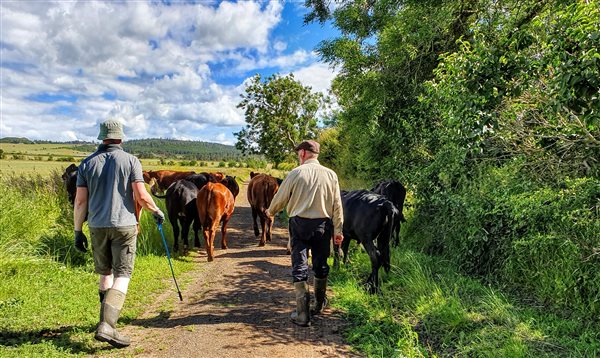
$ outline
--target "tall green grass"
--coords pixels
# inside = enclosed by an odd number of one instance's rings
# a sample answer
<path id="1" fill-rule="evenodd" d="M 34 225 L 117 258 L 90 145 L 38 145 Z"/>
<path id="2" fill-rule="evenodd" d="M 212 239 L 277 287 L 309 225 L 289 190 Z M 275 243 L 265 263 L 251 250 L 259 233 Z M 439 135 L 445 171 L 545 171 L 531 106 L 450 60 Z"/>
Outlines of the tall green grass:
<path id="1" fill-rule="evenodd" d="M 559 179 L 553 184 L 537 182 L 527 178 L 521 161 L 516 160 L 502 167 L 484 167 L 475 172 L 468 185 L 456 186 L 432 195 L 427 203 L 417 203 L 413 220 L 407 223 L 406 243 L 416 250 L 439 256 L 452 261 L 466 273 L 506 287 L 528 299 L 557 312 L 580 315 L 583 319 L 596 319 L 600 311 L 600 184 L 599 178 Z"/>
<path id="2" fill-rule="evenodd" d="M 96 354 L 106 350 L 106 346 L 93 340 L 92 333 L 98 320 L 99 304 L 97 290 L 98 275 L 93 272 L 93 262 L 91 252 L 81 253 L 73 248 L 73 213 L 64 191 L 59 173 L 55 171 L 50 177 L 30 176 L 0 176 L 0 302 L 0 356 L 27 356 L 62 357 L 72 355 Z M 121 320 L 125 324 L 134 319 L 155 299 L 155 295 L 165 290 L 173 291 L 172 299 L 164 304 L 167 311 L 177 298 L 161 237 L 150 214 L 143 212 L 135 267 Z M 191 280 L 181 274 L 194 268 L 191 256 L 179 256 L 174 253 L 173 265 L 182 290 Z M 170 225 L 163 225 L 168 244 L 172 246 L 172 236 Z M 164 205 L 161 200 L 156 202 L 160 206 Z"/>
<path id="3" fill-rule="evenodd" d="M 600 355 L 600 324 L 596 321 L 581 321 L 577 317 L 567 318 L 548 312 L 542 307 L 531 306 L 515 297 L 506 295 L 499 289 L 488 286 L 475 279 L 463 276 L 451 262 L 405 249 L 394 249 L 392 256 L 392 271 L 382 275 L 381 293 L 374 295 L 367 294 L 362 282 L 370 271 L 370 263 L 366 253 L 355 249 L 351 254 L 352 263 L 332 273 L 331 278 L 335 296 L 332 300 L 333 305 L 344 310 L 350 323 L 345 334 L 350 343 L 369 357 L 594 357 Z"/>

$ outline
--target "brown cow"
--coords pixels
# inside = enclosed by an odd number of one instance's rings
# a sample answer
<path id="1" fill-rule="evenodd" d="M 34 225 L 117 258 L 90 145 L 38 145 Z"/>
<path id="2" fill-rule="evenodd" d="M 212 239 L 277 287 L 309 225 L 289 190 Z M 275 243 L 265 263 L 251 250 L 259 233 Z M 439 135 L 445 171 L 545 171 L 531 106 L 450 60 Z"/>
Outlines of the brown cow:
<path id="1" fill-rule="evenodd" d="M 225 174 L 221 172 L 213 172 L 207 173 L 205 172 L 201 174 L 209 175 L 208 176 L 213 178 L 215 182 L 222 182 L 225 177 Z"/>
<path id="2" fill-rule="evenodd" d="M 274 217 L 266 214 L 266 212 L 275 194 L 278 190 L 282 180 L 265 174 L 251 172 L 250 175 L 251 179 L 248 185 L 247 193 L 247 197 L 252 209 L 252 213 L 254 233 L 257 238 L 260 236 L 259 246 L 264 246 L 267 241 L 271 241 L 271 233 Z M 260 232 L 256 220 L 257 216 L 259 217 L 261 222 L 262 234 Z"/>
<path id="3" fill-rule="evenodd" d="M 206 243 L 206 249 L 208 257 L 208 262 L 213 261 L 214 253 L 214 240 L 219 223 L 222 222 L 221 235 L 221 249 L 227 249 L 226 232 L 228 222 L 232 215 L 235 205 L 235 200 L 230 190 L 222 184 L 209 182 L 199 190 L 196 202 L 198 210 L 198 215 L 203 228 L 203 233 Z"/>
<path id="4" fill-rule="evenodd" d="M 145 183 L 151 185 L 151 190 L 154 195 L 157 191 L 156 188 L 160 191 L 165 191 L 171 184 L 180 179 L 184 179 L 190 175 L 195 174 L 195 172 L 191 171 L 179 172 L 181 171 L 163 170 L 159 170 L 155 171 L 149 170 L 151 171 L 143 171 L 143 176 Z"/>

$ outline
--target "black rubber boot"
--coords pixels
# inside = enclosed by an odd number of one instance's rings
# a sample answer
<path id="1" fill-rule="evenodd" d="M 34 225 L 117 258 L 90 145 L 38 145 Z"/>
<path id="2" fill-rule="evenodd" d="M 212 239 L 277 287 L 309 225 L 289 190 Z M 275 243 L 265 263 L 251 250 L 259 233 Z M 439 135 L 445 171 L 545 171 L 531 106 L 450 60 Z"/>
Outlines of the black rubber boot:
<path id="1" fill-rule="evenodd" d="M 327 282 L 327 278 L 320 279 L 315 277 L 314 281 L 315 291 L 315 306 L 311 310 L 311 315 L 316 315 L 320 314 L 327 305 L 328 301 L 326 295 Z"/>
<path id="2" fill-rule="evenodd" d="M 106 342 L 117 348 L 123 348 L 130 345 L 130 338 L 119 333 L 115 327 L 125 300 L 125 293 L 122 292 L 115 289 L 109 289 L 106 294 L 101 306 L 101 320 L 96 330 L 95 339 L 102 342 Z"/>
<path id="3" fill-rule="evenodd" d="M 309 306 L 310 296 L 308 288 L 308 284 L 305 280 L 300 282 L 295 282 L 294 285 L 295 289 L 296 305 L 296 310 L 292 313 L 290 317 L 293 323 L 303 327 L 310 326 L 310 317 Z"/>

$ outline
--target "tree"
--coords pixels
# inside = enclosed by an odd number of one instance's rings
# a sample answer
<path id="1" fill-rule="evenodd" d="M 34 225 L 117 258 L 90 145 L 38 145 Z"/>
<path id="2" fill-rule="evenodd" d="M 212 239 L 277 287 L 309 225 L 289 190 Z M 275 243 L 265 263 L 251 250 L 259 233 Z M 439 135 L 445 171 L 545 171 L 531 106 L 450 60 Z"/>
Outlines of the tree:
<path id="1" fill-rule="evenodd" d="M 270 76 L 262 83 L 261 76 L 257 74 L 251 80 L 237 108 L 244 108 L 247 126 L 239 132 L 234 133 L 237 138 L 236 148 L 245 153 L 254 154 L 262 154 L 268 159 L 274 162 L 276 167 L 282 162 L 292 156 L 294 147 L 304 139 L 312 139 L 317 135 L 318 113 L 327 103 L 326 98 L 320 93 L 311 93 L 311 87 L 303 86 L 299 81 L 295 80 L 293 74 L 282 77 L 277 74 Z"/>
<path id="2" fill-rule="evenodd" d="M 421 100 L 424 93 L 424 83 L 434 78 L 434 69 L 438 66 L 440 55 L 455 49 L 457 38 L 470 39 L 470 23 L 479 9 L 476 0 L 441 1 L 385 0 L 380 1 L 362 0 L 335 1 L 336 6 L 330 6 L 331 0 L 308 0 L 304 3 L 310 9 L 304 22 L 317 21 L 321 23 L 331 20 L 340 31 L 339 37 L 322 41 L 316 50 L 324 62 L 335 66 L 339 71 L 332 87 L 341 109 L 337 119 L 340 132 L 341 156 L 348 159 L 338 162 L 344 167 L 335 169 L 366 179 L 393 177 L 408 180 L 407 176 L 418 173 L 422 165 L 430 161 L 438 147 L 433 131 L 438 127 L 437 118 L 429 115 Z M 355 151 L 356 146 L 362 150 Z"/>

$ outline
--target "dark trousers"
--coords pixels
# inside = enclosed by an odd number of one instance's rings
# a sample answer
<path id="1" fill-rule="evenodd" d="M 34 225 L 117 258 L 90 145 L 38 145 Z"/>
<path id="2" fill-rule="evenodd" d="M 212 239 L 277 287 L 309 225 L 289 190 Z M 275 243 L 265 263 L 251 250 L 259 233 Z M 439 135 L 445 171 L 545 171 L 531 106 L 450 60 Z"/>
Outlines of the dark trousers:
<path id="1" fill-rule="evenodd" d="M 307 281 L 309 276 L 308 269 L 308 249 L 311 249 L 313 270 L 316 277 L 321 279 L 326 278 L 329 272 L 329 268 L 327 260 L 330 254 L 330 243 L 333 233 L 333 225 L 331 219 L 327 218 L 308 219 L 295 216 L 289 219 L 289 230 L 292 250 L 291 254 L 292 262 L 292 270 L 293 282 Z"/>

